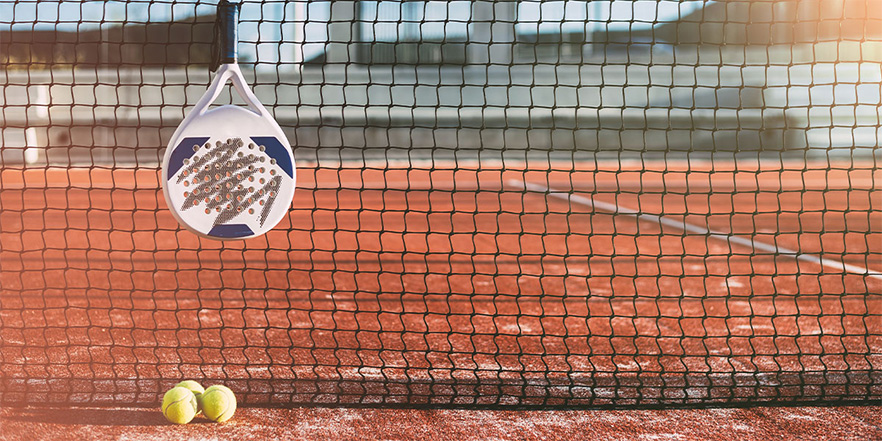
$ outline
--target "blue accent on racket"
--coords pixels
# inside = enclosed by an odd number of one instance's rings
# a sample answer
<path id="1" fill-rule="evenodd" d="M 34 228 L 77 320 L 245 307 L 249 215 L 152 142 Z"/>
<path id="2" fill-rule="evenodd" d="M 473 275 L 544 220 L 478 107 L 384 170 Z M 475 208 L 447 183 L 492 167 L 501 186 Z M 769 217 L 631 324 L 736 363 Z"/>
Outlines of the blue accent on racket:
<path id="1" fill-rule="evenodd" d="M 279 141 L 276 137 L 250 137 L 257 145 L 263 145 L 265 148 L 265 153 L 272 158 L 275 159 L 277 164 L 289 177 L 293 177 L 293 165 L 290 160 L 290 157 L 286 148 Z"/>
<path id="2" fill-rule="evenodd" d="M 167 175 L 166 179 L 169 180 L 183 167 L 183 163 L 185 159 L 192 157 L 195 152 L 192 146 L 202 146 L 205 142 L 209 140 L 209 137 L 186 137 L 173 150 L 169 159 L 167 170 Z"/>
<path id="3" fill-rule="evenodd" d="M 207 235 L 222 238 L 235 238 L 246 237 L 254 235 L 253 230 L 248 225 L 242 224 L 225 224 L 214 226 Z"/>

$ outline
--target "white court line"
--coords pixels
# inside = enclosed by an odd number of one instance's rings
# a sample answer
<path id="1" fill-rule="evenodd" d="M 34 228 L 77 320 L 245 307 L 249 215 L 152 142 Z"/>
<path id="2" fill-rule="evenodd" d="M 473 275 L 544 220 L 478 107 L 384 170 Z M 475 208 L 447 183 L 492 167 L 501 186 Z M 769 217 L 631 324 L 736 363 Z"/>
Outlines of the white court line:
<path id="1" fill-rule="evenodd" d="M 702 227 L 662 216 L 642 213 L 632 209 L 618 205 L 595 200 L 590 198 L 553 190 L 546 186 L 514 180 L 508 180 L 507 184 L 513 187 L 524 188 L 529 191 L 546 194 L 553 197 L 576 203 L 614 214 L 622 214 L 635 217 L 635 218 L 679 229 L 685 232 L 701 235 L 766 252 L 789 256 L 799 260 L 818 264 L 822 266 L 840 271 L 866 276 L 873 279 L 882 281 L 882 272 L 873 271 L 866 268 L 820 257 L 812 254 L 808 254 L 734 235 L 715 232 Z"/>

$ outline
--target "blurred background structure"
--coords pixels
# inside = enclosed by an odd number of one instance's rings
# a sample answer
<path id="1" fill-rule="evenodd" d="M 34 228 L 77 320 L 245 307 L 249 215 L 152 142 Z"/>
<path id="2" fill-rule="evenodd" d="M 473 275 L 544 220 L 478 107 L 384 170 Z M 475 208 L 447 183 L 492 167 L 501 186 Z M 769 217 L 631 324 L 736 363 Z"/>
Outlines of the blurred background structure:
<path id="1" fill-rule="evenodd" d="M 548 1 L 452 1 L 289 1 L 245 2 L 242 12 L 243 61 L 258 96 L 271 107 L 303 159 L 405 155 L 525 155 L 527 150 L 537 154 L 640 155 L 655 152 L 750 152 L 816 154 L 867 154 L 878 145 L 882 51 L 882 8 L 875 0 L 727 1 L 684 0 Z M 156 161 L 171 132 L 207 83 L 214 18 L 211 4 L 180 2 L 23 2 L 0 2 L 0 67 L 3 71 L 3 162 L 148 164 Z"/>

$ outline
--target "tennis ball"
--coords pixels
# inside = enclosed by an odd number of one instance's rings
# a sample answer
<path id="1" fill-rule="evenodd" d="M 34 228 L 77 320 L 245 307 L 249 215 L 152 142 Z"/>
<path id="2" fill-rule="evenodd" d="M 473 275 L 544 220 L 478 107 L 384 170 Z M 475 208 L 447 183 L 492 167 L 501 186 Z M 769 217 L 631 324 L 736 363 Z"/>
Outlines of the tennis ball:
<path id="1" fill-rule="evenodd" d="M 194 395 L 197 401 L 197 415 L 201 410 L 201 396 L 205 389 L 197 382 L 193 380 L 187 380 L 179 383 L 174 386 L 177 387 L 183 387 L 190 390 Z"/>
<path id="2" fill-rule="evenodd" d="M 164 396 L 162 404 L 162 412 L 168 421 L 178 424 L 185 424 L 191 421 L 195 416 L 197 412 L 197 402 L 195 396 L 189 389 L 182 387 L 174 387 L 167 392 Z"/>
<path id="3" fill-rule="evenodd" d="M 206 389 L 201 398 L 202 411 L 204 416 L 209 419 L 218 422 L 223 422 L 229 420 L 235 412 L 236 408 L 236 398 L 233 392 L 225 386 L 219 385 L 215 385 Z"/>

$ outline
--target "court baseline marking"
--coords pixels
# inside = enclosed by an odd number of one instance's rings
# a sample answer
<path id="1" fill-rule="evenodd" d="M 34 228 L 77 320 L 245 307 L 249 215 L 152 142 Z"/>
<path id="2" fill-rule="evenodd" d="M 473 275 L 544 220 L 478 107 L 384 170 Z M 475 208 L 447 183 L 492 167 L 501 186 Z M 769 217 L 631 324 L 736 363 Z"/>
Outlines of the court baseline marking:
<path id="1" fill-rule="evenodd" d="M 786 248 L 730 234 L 715 232 L 703 227 L 663 216 L 643 213 L 630 208 L 552 189 L 543 185 L 527 182 L 520 182 L 516 180 L 505 181 L 510 187 L 521 188 L 531 192 L 547 194 L 549 196 L 613 214 L 620 214 L 678 229 L 685 232 L 705 236 L 760 251 L 789 256 L 799 260 L 816 264 L 839 271 L 862 275 L 872 279 L 882 281 L 882 272 L 873 271 L 867 268 L 849 264 L 811 254 L 802 253 Z"/>

